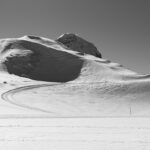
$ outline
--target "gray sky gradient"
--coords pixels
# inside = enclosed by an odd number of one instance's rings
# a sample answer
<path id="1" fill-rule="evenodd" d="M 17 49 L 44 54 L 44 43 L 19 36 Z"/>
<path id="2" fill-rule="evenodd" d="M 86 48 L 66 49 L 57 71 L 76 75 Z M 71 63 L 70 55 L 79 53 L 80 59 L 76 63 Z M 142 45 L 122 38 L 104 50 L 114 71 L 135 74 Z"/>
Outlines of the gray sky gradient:
<path id="1" fill-rule="evenodd" d="M 54 39 L 63 33 L 69 32 L 78 34 L 82 37 L 92 42 L 99 48 L 101 52 L 103 57 L 119 63 L 132 70 L 139 72 L 139 73 L 150 74 L 150 8 L 150 0 L 0 0 L 0 38 L 14 37 L 18 37 L 26 34 L 33 35 L 42 36 Z"/>

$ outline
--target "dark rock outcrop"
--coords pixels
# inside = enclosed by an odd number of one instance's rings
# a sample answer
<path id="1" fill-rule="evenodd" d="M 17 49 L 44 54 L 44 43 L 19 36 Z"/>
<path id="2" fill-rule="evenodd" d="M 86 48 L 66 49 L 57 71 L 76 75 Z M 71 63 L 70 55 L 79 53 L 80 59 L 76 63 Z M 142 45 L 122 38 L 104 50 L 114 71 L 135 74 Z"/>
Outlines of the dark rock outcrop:
<path id="1" fill-rule="evenodd" d="M 65 34 L 60 37 L 55 41 L 57 41 L 63 44 L 67 47 L 71 49 L 72 50 L 79 52 L 83 54 L 88 54 L 93 55 L 97 57 L 101 58 L 102 56 L 100 52 L 98 50 L 94 45 L 94 44 L 91 43 L 76 35 L 71 33 L 67 34 Z"/>

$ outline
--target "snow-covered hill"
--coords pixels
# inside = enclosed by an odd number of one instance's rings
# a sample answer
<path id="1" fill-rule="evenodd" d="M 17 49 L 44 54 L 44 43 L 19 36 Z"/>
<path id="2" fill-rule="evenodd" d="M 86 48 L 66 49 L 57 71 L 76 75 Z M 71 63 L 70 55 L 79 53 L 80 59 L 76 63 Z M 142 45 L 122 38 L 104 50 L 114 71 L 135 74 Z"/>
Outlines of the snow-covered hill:
<path id="1" fill-rule="evenodd" d="M 101 54 L 93 44 L 73 34 L 64 34 L 56 40 L 51 40 L 43 37 L 27 36 L 19 38 L 2 39 L 0 42 L 0 65 L 1 87 L 5 87 L 2 91 L 2 98 L 12 104 L 34 110 L 48 113 L 54 116 L 113 116 L 117 115 L 119 116 L 134 115 L 132 116 L 142 115 L 146 116 L 150 115 L 149 107 L 150 107 L 150 75 L 140 75 L 132 71 L 125 68 L 119 64 L 101 58 Z M 15 83 L 17 86 L 12 87 L 9 85 Z M 55 86 L 51 86 L 52 84 L 56 84 Z M 9 83 L 8 87 L 7 83 Z"/>

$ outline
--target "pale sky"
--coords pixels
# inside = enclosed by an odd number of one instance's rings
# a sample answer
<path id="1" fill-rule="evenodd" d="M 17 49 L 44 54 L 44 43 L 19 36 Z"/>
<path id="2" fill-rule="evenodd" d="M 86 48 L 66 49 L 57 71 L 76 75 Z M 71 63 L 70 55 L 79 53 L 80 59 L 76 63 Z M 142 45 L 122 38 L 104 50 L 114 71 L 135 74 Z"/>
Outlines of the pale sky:
<path id="1" fill-rule="evenodd" d="M 137 72 L 146 74 L 150 74 L 150 8 L 150 0 L 0 0 L 0 38 L 14 37 L 18 37 L 29 34 L 30 35 L 44 36 L 45 37 L 54 39 L 64 33 L 69 32 L 78 34 L 82 37 L 92 42 L 99 48 L 101 53 L 103 57 L 110 60 L 121 64 L 128 68 Z"/>

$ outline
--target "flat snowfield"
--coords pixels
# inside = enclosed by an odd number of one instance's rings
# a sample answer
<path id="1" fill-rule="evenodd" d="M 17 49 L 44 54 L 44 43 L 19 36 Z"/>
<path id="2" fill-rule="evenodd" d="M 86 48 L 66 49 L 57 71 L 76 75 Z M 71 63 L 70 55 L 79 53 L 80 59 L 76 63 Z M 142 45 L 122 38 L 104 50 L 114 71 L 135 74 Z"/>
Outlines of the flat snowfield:
<path id="1" fill-rule="evenodd" d="M 150 118 L 132 118 L 126 118 L 20 118 L 16 118 L 9 119 L 11 118 L 0 119 L 0 149 L 5 150 L 150 150 Z"/>

